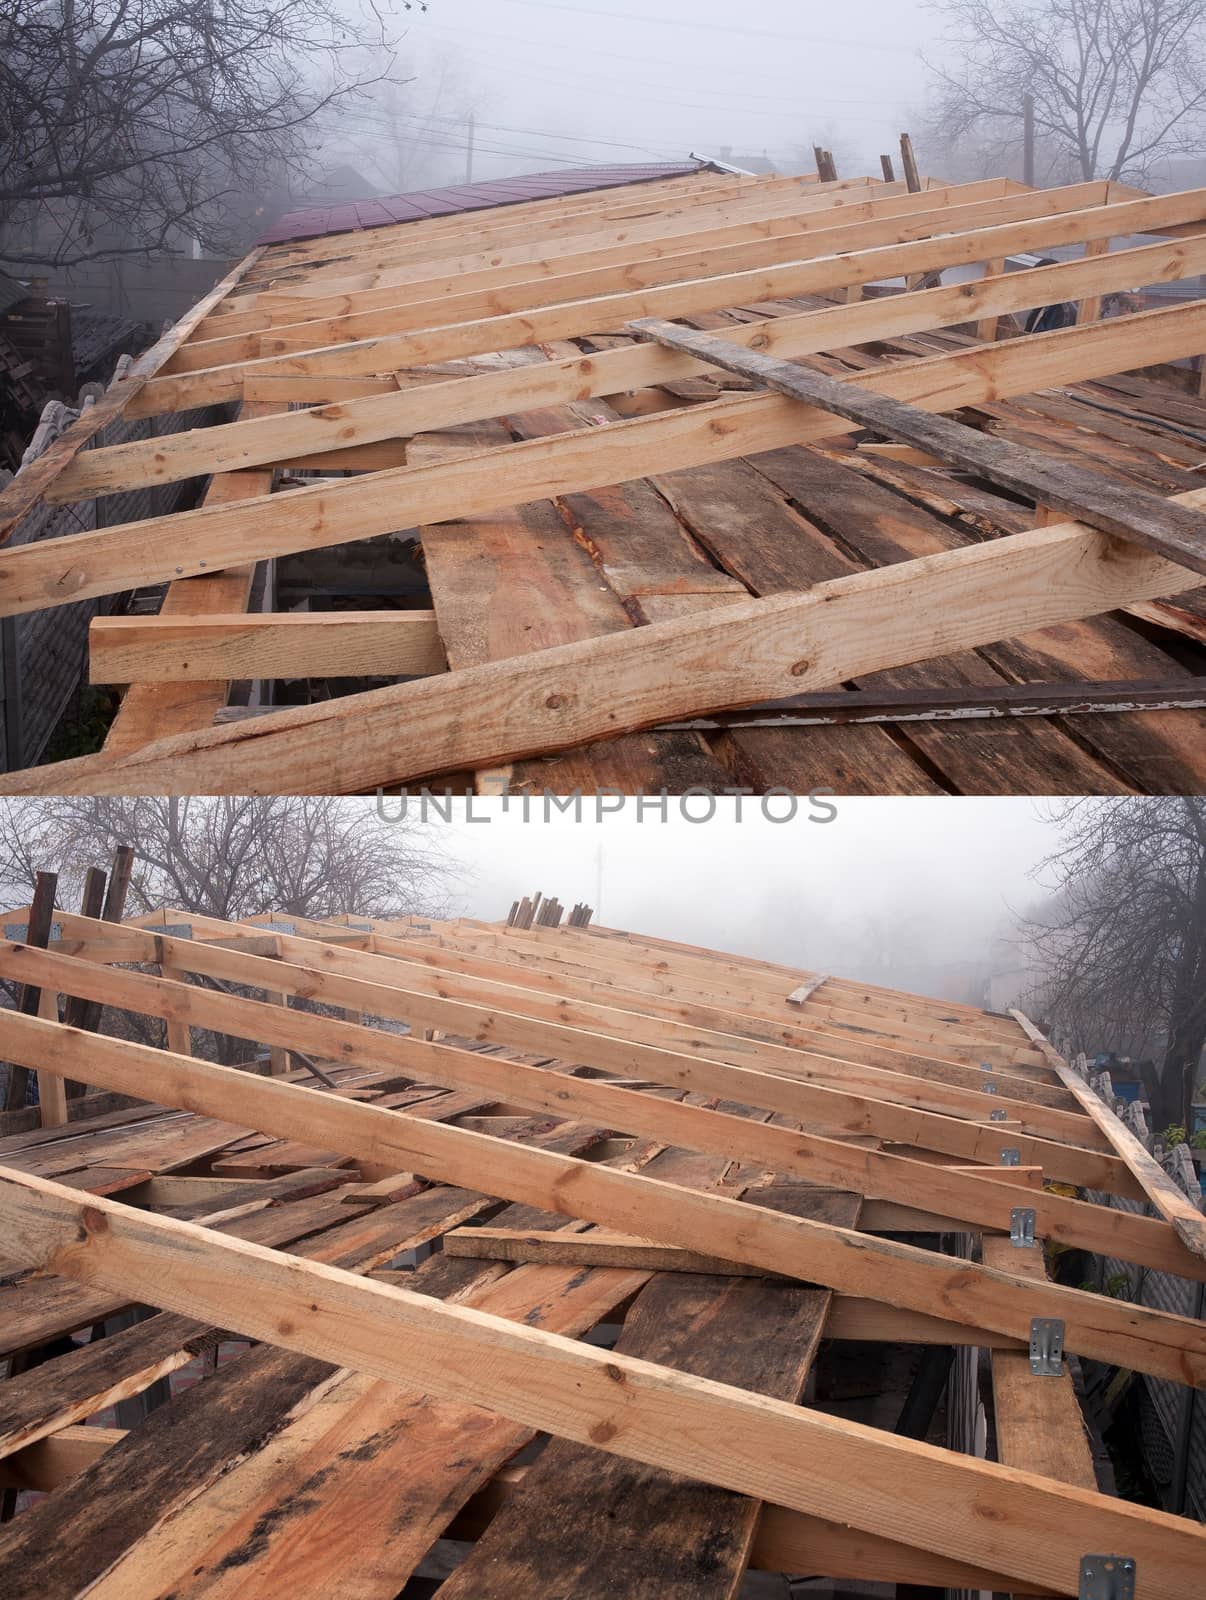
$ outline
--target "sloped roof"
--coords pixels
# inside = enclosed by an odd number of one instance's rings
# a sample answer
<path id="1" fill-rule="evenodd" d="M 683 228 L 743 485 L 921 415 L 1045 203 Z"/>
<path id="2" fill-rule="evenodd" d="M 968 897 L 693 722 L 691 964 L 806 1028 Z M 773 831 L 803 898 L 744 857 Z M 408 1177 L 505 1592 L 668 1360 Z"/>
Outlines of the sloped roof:
<path id="1" fill-rule="evenodd" d="M 688 175 L 705 167 L 699 161 L 665 164 L 612 165 L 529 174 L 469 184 L 454 185 L 334 205 L 310 206 L 285 214 L 256 242 L 262 245 L 379 227 L 472 211 Z"/>

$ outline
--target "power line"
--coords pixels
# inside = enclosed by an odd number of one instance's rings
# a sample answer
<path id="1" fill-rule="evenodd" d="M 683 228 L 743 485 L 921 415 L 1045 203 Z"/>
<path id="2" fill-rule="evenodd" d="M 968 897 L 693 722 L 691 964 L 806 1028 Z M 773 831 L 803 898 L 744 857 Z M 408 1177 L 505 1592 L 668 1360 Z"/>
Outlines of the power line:
<path id="1" fill-rule="evenodd" d="M 863 51 L 867 49 L 893 53 L 914 54 L 909 47 L 866 40 L 794 33 L 749 27 L 743 22 L 737 26 L 725 23 L 710 23 L 694 18 L 673 17 L 613 11 L 600 8 L 565 4 L 555 0 L 505 0 L 505 3 L 571 13 L 576 16 L 591 15 L 649 25 L 722 33 L 731 36 L 770 38 L 802 43 L 838 45 Z"/>

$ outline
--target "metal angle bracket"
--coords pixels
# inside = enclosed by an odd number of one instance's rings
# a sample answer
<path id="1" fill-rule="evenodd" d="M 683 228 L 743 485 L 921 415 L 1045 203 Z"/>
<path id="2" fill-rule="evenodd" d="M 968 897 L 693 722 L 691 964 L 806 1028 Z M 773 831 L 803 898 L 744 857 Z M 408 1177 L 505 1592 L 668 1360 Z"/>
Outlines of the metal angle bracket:
<path id="1" fill-rule="evenodd" d="M 1134 1558 L 1106 1555 L 1087 1555 L 1082 1558 L 1079 1577 L 1078 1600 L 1134 1600 L 1136 1565 Z"/>
<path id="2" fill-rule="evenodd" d="M 254 931 L 291 935 L 297 935 L 297 926 L 295 922 L 286 920 L 270 920 L 264 922 L 252 924 Z"/>
<path id="3" fill-rule="evenodd" d="M 991 1073 L 995 1070 L 993 1064 L 989 1062 L 981 1062 L 980 1065 L 981 1070 L 986 1073 Z"/>
<path id="4" fill-rule="evenodd" d="M 1008 1120 L 1008 1113 L 1006 1108 L 995 1109 L 989 1113 L 991 1122 L 1003 1122 Z M 990 1086 L 990 1092 L 995 1093 L 995 1087 Z"/>
<path id="5" fill-rule="evenodd" d="M 1001 1165 L 1008 1167 L 1015 1167 L 1020 1166 L 1020 1149 L 1013 1147 L 1001 1148 L 1000 1157 Z"/>
<path id="6" fill-rule="evenodd" d="M 1012 1245 L 1019 1248 L 1030 1247 L 1035 1244 L 1036 1212 L 1034 1208 L 1017 1207 L 1012 1209 L 1010 1215 L 1010 1240 Z"/>
<path id="7" fill-rule="evenodd" d="M 1029 1350 L 1029 1362 L 1032 1376 L 1057 1376 L 1061 1375 L 1065 1332 L 1065 1322 L 1061 1319 L 1033 1318 L 1031 1322 Z"/>
<path id="8" fill-rule="evenodd" d="M 183 939 L 193 939 L 193 930 L 191 924 L 166 924 L 150 930 L 159 936 Z"/>

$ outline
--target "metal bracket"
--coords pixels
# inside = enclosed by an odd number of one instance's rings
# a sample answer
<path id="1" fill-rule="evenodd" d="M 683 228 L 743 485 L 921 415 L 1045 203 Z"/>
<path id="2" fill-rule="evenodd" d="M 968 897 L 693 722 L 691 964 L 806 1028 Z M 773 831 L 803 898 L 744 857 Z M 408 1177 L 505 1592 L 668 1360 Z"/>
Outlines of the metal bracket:
<path id="1" fill-rule="evenodd" d="M 1001 1165 L 1008 1167 L 1013 1167 L 1020 1166 L 1020 1150 L 1015 1147 L 1002 1148 L 1000 1155 Z"/>
<path id="2" fill-rule="evenodd" d="M 1034 1246 L 1035 1241 L 1036 1213 L 1034 1208 L 1017 1207 L 1010 1211 L 1010 1236 L 1011 1244 L 1018 1248 Z"/>
<path id="3" fill-rule="evenodd" d="M 993 1063 L 988 1062 L 981 1062 L 980 1067 L 983 1072 L 990 1073 L 994 1071 Z"/>
<path id="4" fill-rule="evenodd" d="M 987 1094 L 995 1096 L 997 1093 L 997 1087 L 995 1083 L 990 1081 L 986 1081 L 983 1086 L 983 1091 Z M 993 1113 L 994 1117 L 997 1114 Z"/>
<path id="5" fill-rule="evenodd" d="M 162 937 L 170 937 L 184 939 L 192 939 L 193 933 L 191 924 L 169 924 L 148 930 Z"/>
<path id="6" fill-rule="evenodd" d="M 1080 1568 L 1078 1600 L 1134 1600 L 1136 1565 L 1134 1558 L 1102 1555 L 1086 1555 L 1082 1559 Z"/>
<path id="7" fill-rule="evenodd" d="M 989 1115 L 991 1122 L 1003 1122 L 1008 1120 L 1008 1113 L 1006 1108 L 992 1110 Z M 995 1092 L 995 1087 L 991 1092 Z"/>
<path id="8" fill-rule="evenodd" d="M 278 920 L 271 920 L 260 923 L 253 924 L 253 930 L 263 932 L 291 935 L 295 935 L 297 931 L 296 923 L 292 921 Z"/>
<path id="9" fill-rule="evenodd" d="M 13 942 L 24 943 L 28 941 L 29 935 L 29 924 L 25 923 L 4 923 L 3 930 L 5 939 Z M 52 921 L 49 932 L 49 941 L 63 940 L 63 927 L 61 923 Z"/>
<path id="10" fill-rule="evenodd" d="M 1061 1375 L 1065 1330 L 1063 1319 L 1035 1318 L 1031 1322 L 1029 1356 L 1031 1374 L 1037 1376 L 1057 1376 Z"/>

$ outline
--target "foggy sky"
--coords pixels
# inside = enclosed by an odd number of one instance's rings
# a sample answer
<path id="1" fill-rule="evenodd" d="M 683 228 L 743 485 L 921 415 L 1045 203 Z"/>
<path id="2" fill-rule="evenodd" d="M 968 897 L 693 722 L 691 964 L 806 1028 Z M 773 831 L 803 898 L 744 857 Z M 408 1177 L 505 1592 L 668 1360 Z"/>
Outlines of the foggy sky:
<path id="1" fill-rule="evenodd" d="M 596 920 L 606 925 L 852 977 L 872 976 L 886 964 L 938 966 L 987 961 L 998 967 L 1010 965 L 994 942 L 1044 891 L 1028 875 L 1057 841 L 1047 805 L 1030 799 L 837 799 L 838 819 L 826 825 L 808 824 L 806 800 L 791 825 L 764 822 L 754 802 L 739 826 L 727 819 L 696 826 L 679 820 L 636 822 L 631 800 L 622 815 L 577 823 L 568 818 L 532 823 L 477 801 L 475 811 L 494 817 L 490 823 L 436 825 L 460 875 L 453 895 L 462 913 L 488 920 L 505 918 L 513 901 L 540 889 L 569 907 L 581 899 L 596 908 Z"/>
<path id="2" fill-rule="evenodd" d="M 653 0 L 645 11 L 635 0 L 430 0 L 429 11 L 406 19 L 399 62 L 417 81 L 402 93 L 412 131 L 431 166 L 425 181 L 459 181 L 464 178 L 463 119 L 470 108 L 478 117 L 476 177 L 491 177 L 556 165 L 555 156 L 584 162 L 683 159 L 693 150 L 716 155 L 727 145 L 736 159 L 766 152 L 789 170 L 810 169 L 814 141 L 834 149 L 841 172 L 879 171 L 878 153 L 897 150 L 899 135 L 924 99 L 926 75 L 919 53 L 940 54 L 941 18 L 919 0 L 849 0 L 840 8 L 803 5 L 797 0 L 691 0 Z M 376 141 L 371 120 L 363 122 L 359 148 L 370 158 Z"/>

